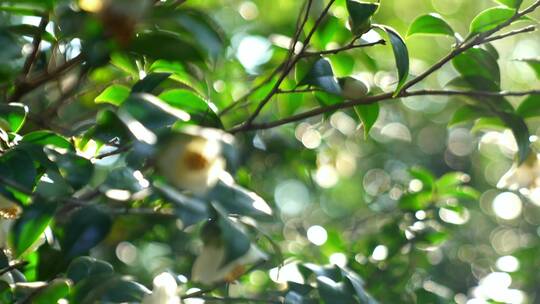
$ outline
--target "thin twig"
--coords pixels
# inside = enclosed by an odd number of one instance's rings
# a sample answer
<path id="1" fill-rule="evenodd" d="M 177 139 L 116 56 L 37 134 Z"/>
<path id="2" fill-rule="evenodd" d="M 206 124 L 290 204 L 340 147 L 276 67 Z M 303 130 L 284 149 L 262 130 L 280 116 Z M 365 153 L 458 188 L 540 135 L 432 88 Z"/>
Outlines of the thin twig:
<path id="1" fill-rule="evenodd" d="M 317 19 L 314 24 L 312 28 L 303 42 L 303 46 L 298 55 L 294 56 L 285 67 L 279 78 L 270 92 L 266 96 L 258 105 L 254 112 L 250 116 L 242 125 L 245 128 L 249 128 L 249 127 L 260 113 L 265 106 L 272 98 L 276 93 L 278 91 L 281 84 L 295 65 L 301 58 L 303 52 L 305 52 L 314 34 L 333 4 L 334 4 L 335 0 L 330 0 L 329 2 Z"/>
<path id="2" fill-rule="evenodd" d="M 24 267 L 30 263 L 27 261 L 20 261 L 1 269 L 0 270 L 0 276 L 1 276 L 13 270 L 18 269 Z"/>
<path id="3" fill-rule="evenodd" d="M 503 39 L 512 36 L 525 33 L 532 32 L 536 30 L 536 26 L 532 25 L 524 28 L 512 31 L 499 35 L 490 37 L 483 40 L 481 44 L 488 43 L 494 41 Z"/>
<path id="4" fill-rule="evenodd" d="M 386 41 L 382 39 L 375 42 L 368 43 L 364 44 L 354 44 L 354 41 L 346 46 L 334 49 L 321 51 L 311 52 L 304 52 L 301 57 L 316 56 L 320 56 L 325 55 L 336 54 L 343 51 L 360 48 L 370 47 L 378 45 L 385 45 Z"/>
<path id="5" fill-rule="evenodd" d="M 43 16 L 40 21 L 36 34 L 33 38 L 32 45 L 32 50 L 28 57 L 27 57 L 22 70 L 21 75 L 21 80 L 24 81 L 30 72 L 39 52 L 40 46 L 42 40 L 42 36 L 46 29 L 46 27 L 49 21 L 49 16 Z"/>
<path id="6" fill-rule="evenodd" d="M 283 301 L 278 299 L 253 298 L 245 297 L 223 297 L 205 296 L 201 296 L 197 298 L 199 298 L 205 300 L 218 301 L 226 303 L 230 303 L 249 302 L 272 303 L 283 303 Z"/>

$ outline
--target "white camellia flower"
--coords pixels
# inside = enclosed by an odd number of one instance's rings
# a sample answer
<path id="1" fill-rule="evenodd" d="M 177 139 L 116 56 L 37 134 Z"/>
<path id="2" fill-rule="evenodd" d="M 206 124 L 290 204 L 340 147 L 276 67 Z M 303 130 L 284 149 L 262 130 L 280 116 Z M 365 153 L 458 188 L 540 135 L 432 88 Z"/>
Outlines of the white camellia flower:
<path id="1" fill-rule="evenodd" d="M 201 134 L 179 134 L 168 140 L 158 156 L 156 164 L 159 171 L 163 174 L 170 184 L 180 189 L 187 190 L 197 193 L 203 193 L 216 184 L 221 174 L 225 168 L 225 161 L 222 155 L 222 149 L 220 140 L 214 136 L 207 136 L 203 133 Z"/>
<path id="2" fill-rule="evenodd" d="M 259 261 L 266 259 L 266 255 L 255 246 L 251 245 L 250 249 L 242 256 L 224 265 L 223 264 L 226 252 L 225 247 L 217 243 L 209 243 L 205 244 L 200 255 L 197 258 L 194 263 L 192 270 L 192 280 L 198 282 L 209 285 L 224 281 L 227 282 L 232 282 L 241 276 L 246 270 L 246 265 L 256 263 Z"/>
<path id="3" fill-rule="evenodd" d="M 170 273 L 164 272 L 155 277 L 153 281 L 153 289 L 151 294 L 145 296 L 142 301 L 142 304 L 180 304 L 181 302 L 179 297 L 177 294 L 177 284 L 175 279 Z"/>
<path id="4" fill-rule="evenodd" d="M 519 166 L 515 164 L 502 176 L 497 185 L 497 188 L 513 190 L 518 190 L 536 204 L 540 205 L 540 166 L 539 155 L 535 153 L 531 153 L 525 162 Z"/>

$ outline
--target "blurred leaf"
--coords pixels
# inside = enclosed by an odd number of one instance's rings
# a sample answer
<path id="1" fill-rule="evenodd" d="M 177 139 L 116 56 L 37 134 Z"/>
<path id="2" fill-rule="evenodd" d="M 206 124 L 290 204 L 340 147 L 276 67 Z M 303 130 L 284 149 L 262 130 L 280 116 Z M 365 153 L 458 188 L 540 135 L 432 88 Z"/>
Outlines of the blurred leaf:
<path id="1" fill-rule="evenodd" d="M 433 203 L 432 199 L 433 199 L 432 193 L 428 192 L 420 192 L 414 193 L 406 194 L 402 196 L 399 202 L 399 206 L 401 209 L 413 211 L 423 210 L 429 207 Z"/>
<path id="2" fill-rule="evenodd" d="M 379 3 L 374 3 L 362 2 L 355 0 L 347 0 L 346 3 L 352 25 L 351 27 L 352 31 L 355 35 L 360 35 L 366 32 L 370 29 L 371 23 L 371 17 L 375 14 L 379 7 Z"/>
<path id="3" fill-rule="evenodd" d="M 201 61 L 203 57 L 199 49 L 180 36 L 173 33 L 161 31 L 140 33 L 133 41 L 130 47 L 130 50 L 136 53 L 156 59 L 174 60 L 183 61 Z"/>
<path id="4" fill-rule="evenodd" d="M 22 215 L 16 222 L 13 231 L 13 238 L 15 249 L 19 257 L 26 252 L 41 236 L 52 220 L 56 207 L 54 204 L 44 201 L 37 201 L 29 206 L 25 207 Z"/>
<path id="5" fill-rule="evenodd" d="M 229 219 L 227 213 L 220 207 L 213 203 L 213 206 L 217 213 L 217 217 L 214 222 L 209 222 L 206 229 L 215 229 L 217 228 L 220 233 L 220 237 L 225 247 L 225 256 L 222 265 L 224 265 L 245 255 L 248 251 L 250 249 L 251 243 L 247 236 L 238 225 Z"/>
<path id="6" fill-rule="evenodd" d="M 40 304 L 44 304 L 57 303 L 61 299 L 67 297 L 70 291 L 70 282 L 64 279 L 55 279 L 50 282 L 47 286 L 39 290 L 39 292 L 32 296 L 32 303 Z"/>
<path id="7" fill-rule="evenodd" d="M 497 2 L 506 6 L 511 7 L 509 8 L 519 9 L 523 2 L 523 0 L 494 0 Z"/>
<path id="8" fill-rule="evenodd" d="M 452 37 L 455 37 L 456 34 L 450 25 L 440 15 L 435 13 L 432 13 L 427 15 L 423 15 L 416 18 L 409 27 L 408 31 L 407 36 L 408 37 L 418 34 L 425 34 L 444 35 Z"/>
<path id="9" fill-rule="evenodd" d="M 7 131 L 14 132 L 18 132 L 25 122 L 28 111 L 28 107 L 22 104 L 18 104 L 12 103 L 14 104 L 0 104 L 0 128 L 1 128 Z"/>
<path id="10" fill-rule="evenodd" d="M 540 116 L 540 95 L 531 95 L 526 98 L 526 99 L 522 101 L 516 110 L 516 114 L 523 118 L 530 118 L 538 116 Z"/>
<path id="11" fill-rule="evenodd" d="M 72 144 L 65 138 L 59 135 L 49 131 L 37 131 L 26 134 L 22 139 L 22 142 L 28 143 L 32 143 L 38 145 L 44 146 L 49 145 L 63 149 L 74 150 Z"/>
<path id="12" fill-rule="evenodd" d="M 41 31 L 38 26 L 27 24 L 19 24 L 17 25 L 13 25 L 5 27 L 6 30 L 14 34 L 29 37 L 34 37 L 39 34 L 41 34 L 42 40 L 52 43 L 54 43 L 56 40 L 53 35 L 46 31 L 44 32 Z"/>
<path id="13" fill-rule="evenodd" d="M 540 59 L 522 59 L 519 61 L 522 61 L 528 64 L 534 71 L 538 79 L 540 79 Z"/>
<path id="14" fill-rule="evenodd" d="M 452 64 L 461 75 L 465 77 L 481 77 L 492 81 L 499 86 L 500 83 L 500 70 L 497 62 L 495 58 L 493 58 L 489 52 L 480 48 L 472 48 L 457 56 L 452 60 Z"/>
<path id="15" fill-rule="evenodd" d="M 364 138 L 367 138 L 371 129 L 375 124 L 378 118 L 380 110 L 380 107 L 378 103 L 372 103 L 374 104 L 361 105 L 354 107 L 355 112 L 358 116 L 362 122 L 364 131 Z"/>
<path id="16" fill-rule="evenodd" d="M 139 71 L 137 67 L 135 62 L 126 54 L 125 54 L 117 52 L 111 54 L 111 64 L 117 67 L 123 71 L 134 77 L 139 77 Z"/>
<path id="17" fill-rule="evenodd" d="M 28 190 L 32 190 L 36 184 L 37 172 L 34 166 L 34 161 L 30 155 L 25 150 L 18 148 L 20 149 L 14 149 L 9 151 L 0 157 L 0 173 L 3 177 L 12 181 Z"/>
<path id="18" fill-rule="evenodd" d="M 90 129 L 83 137 L 83 142 L 86 143 L 89 139 L 93 139 L 99 142 L 104 143 L 108 143 L 115 140 L 121 142 L 126 142 L 130 138 L 129 131 L 119 118 L 115 113 L 109 110 L 104 110 L 99 112 L 96 116 L 96 121 L 95 126 Z"/>
<path id="19" fill-rule="evenodd" d="M 71 186 L 76 190 L 78 190 L 87 185 L 92 177 L 94 170 L 93 164 L 87 159 L 71 152 L 67 152 L 63 154 L 51 149 L 47 149 L 45 150 L 48 155 L 50 160 L 54 162 L 58 167 L 60 173 Z"/>
<path id="20" fill-rule="evenodd" d="M 435 180 L 435 176 L 429 171 L 423 168 L 419 167 L 414 167 L 409 170 L 409 174 L 414 178 L 420 180 L 422 183 L 422 191 L 430 191 L 434 188 Z"/>
<path id="21" fill-rule="evenodd" d="M 185 228 L 209 218 L 208 204 L 204 201 L 184 195 L 174 188 L 162 183 L 155 183 L 154 188 L 163 196 L 165 200 L 174 204 L 175 208 L 175 213 L 182 222 L 182 223 Z"/>
<path id="22" fill-rule="evenodd" d="M 150 93 L 155 89 L 164 81 L 169 78 L 171 74 L 169 73 L 151 73 L 136 83 L 133 87 L 131 92 L 134 93 Z"/>
<path id="23" fill-rule="evenodd" d="M 100 260 L 90 257 L 83 256 L 75 259 L 71 262 L 66 272 L 66 276 L 76 284 L 77 283 L 85 278 L 90 277 L 96 276 L 100 274 L 113 274 L 114 272 L 112 265 L 105 261 Z"/>
<path id="24" fill-rule="evenodd" d="M 64 229 L 64 234 L 65 234 L 61 243 L 62 249 L 65 253 L 67 257 L 72 258 L 85 253 L 102 241 L 107 235 L 110 229 L 111 229 L 112 221 L 108 214 L 105 213 L 93 206 L 88 206 L 80 209 L 72 215 Z"/>
<path id="25" fill-rule="evenodd" d="M 500 112 L 498 114 L 502 121 L 511 129 L 518 146 L 518 152 L 517 157 L 520 164 L 524 162 L 527 158 L 530 152 L 530 135 L 528 127 L 522 118 L 513 113 Z"/>
<path id="26" fill-rule="evenodd" d="M 457 109 L 450 120 L 448 126 L 451 127 L 461 124 L 469 122 L 484 116 L 486 115 L 485 111 L 482 111 L 480 108 L 469 105 L 464 105 Z"/>
<path id="27" fill-rule="evenodd" d="M 80 303 L 129 303 L 140 302 L 145 295 L 150 294 L 150 291 L 144 286 L 136 282 L 131 281 L 126 278 L 118 276 L 113 276 L 100 282 L 94 288 L 90 289 L 88 293 Z"/>
<path id="28" fill-rule="evenodd" d="M 385 31 L 389 38 L 393 51 L 396 65 L 398 73 L 398 83 L 394 95 L 400 94 L 401 89 L 405 84 L 407 80 L 409 72 L 409 55 L 407 46 L 402 38 L 397 31 L 392 28 L 388 26 L 382 25 L 375 25 L 379 28 Z"/>
<path id="29" fill-rule="evenodd" d="M 317 277 L 317 289 L 322 299 L 325 304 L 349 304 L 360 303 L 353 297 L 352 292 L 344 282 L 336 282 L 326 277 Z"/>
<path id="30" fill-rule="evenodd" d="M 226 183 L 221 179 L 212 190 L 207 194 L 209 201 L 217 201 L 228 213 L 242 215 L 258 217 L 267 217 L 271 215 L 272 211 L 269 205 L 259 196 L 255 193 L 247 190 L 235 184 L 230 184 Z"/>
<path id="31" fill-rule="evenodd" d="M 212 105 L 202 97 L 192 91 L 184 89 L 167 90 L 158 96 L 169 105 L 187 112 L 191 116 L 191 120 L 202 126 L 222 128 L 223 126 L 215 111 L 215 106 Z"/>
<path id="32" fill-rule="evenodd" d="M 108 87 L 95 98 L 95 103 L 110 103 L 114 105 L 118 106 L 128 97 L 130 93 L 130 89 L 128 87 L 121 85 L 114 84 Z"/>
<path id="33" fill-rule="evenodd" d="M 467 182 L 470 180 L 470 176 L 462 172 L 450 172 L 445 174 L 437 180 L 435 185 L 438 190 L 441 189 L 451 189 L 462 184 Z"/>

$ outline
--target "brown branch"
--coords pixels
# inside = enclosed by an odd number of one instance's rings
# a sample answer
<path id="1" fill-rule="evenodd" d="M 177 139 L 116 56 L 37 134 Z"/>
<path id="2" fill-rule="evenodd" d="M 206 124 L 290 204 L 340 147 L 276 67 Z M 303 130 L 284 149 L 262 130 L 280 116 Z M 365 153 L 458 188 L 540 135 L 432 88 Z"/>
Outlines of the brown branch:
<path id="1" fill-rule="evenodd" d="M 503 39 L 512 36 L 520 34 L 525 33 L 536 31 L 536 26 L 532 25 L 531 25 L 524 28 L 512 31 L 499 35 L 490 37 L 483 40 L 481 44 L 488 43 L 494 41 Z"/>
<path id="2" fill-rule="evenodd" d="M 32 79 L 21 81 L 16 87 L 13 94 L 9 97 L 9 102 L 18 102 L 23 96 L 44 84 L 59 77 L 82 62 L 85 59 L 82 53 L 77 56 L 66 62 L 51 72 L 46 72 Z"/>
<path id="3" fill-rule="evenodd" d="M 36 35 L 33 37 L 32 46 L 32 50 L 28 57 L 27 57 L 22 69 L 21 76 L 21 81 L 24 81 L 30 72 L 35 61 L 39 53 L 40 45 L 42 41 L 42 36 L 46 29 L 46 27 L 49 21 L 49 16 L 43 16 L 40 21 Z"/>
<path id="4" fill-rule="evenodd" d="M 93 158 L 98 160 L 101 159 L 119 154 L 130 150 L 132 146 L 131 145 L 127 145 L 118 148 L 112 151 L 100 154 L 93 157 Z"/>
<path id="5" fill-rule="evenodd" d="M 0 270 L 0 276 L 5 274 L 13 270 L 18 269 L 24 267 L 30 263 L 27 261 L 20 261 L 1 269 Z"/>
<path id="6" fill-rule="evenodd" d="M 364 97 L 359 99 L 345 101 L 345 102 L 317 108 L 282 119 L 270 122 L 255 124 L 246 127 L 242 126 L 229 130 L 229 132 L 234 133 L 258 130 L 268 129 L 302 120 L 341 109 L 350 108 L 355 106 L 375 103 L 383 101 L 392 100 L 415 96 L 459 96 L 482 97 L 502 97 L 517 96 L 540 95 L 540 90 L 535 90 L 519 92 L 508 92 L 504 91 L 500 92 L 472 91 L 433 90 L 420 90 L 416 91 L 408 92 L 403 91 L 397 96 L 393 96 L 393 93 L 386 93 L 378 95 Z"/>
<path id="7" fill-rule="evenodd" d="M 364 44 L 354 44 L 355 40 L 354 40 L 349 44 L 343 47 L 338 48 L 334 49 L 321 51 L 313 52 L 303 52 L 302 57 L 327 55 L 336 54 L 343 51 L 360 48 L 371 47 L 377 45 L 385 45 L 386 41 L 382 39 L 375 42 L 368 43 Z"/>
<path id="8" fill-rule="evenodd" d="M 495 33 L 506 27 L 510 25 L 515 21 L 524 16 L 530 13 L 535 11 L 540 5 L 540 0 L 536 0 L 532 5 L 520 12 L 516 12 L 513 16 L 493 29 L 474 36 L 474 38 L 468 42 L 466 41 L 461 44 L 440 60 L 421 74 L 407 83 L 403 86 L 402 91 L 405 91 L 423 80 L 438 70 L 442 67 L 447 63 L 457 56 L 475 46 L 484 43 L 491 36 Z M 501 39 L 500 37 L 496 39 Z"/>

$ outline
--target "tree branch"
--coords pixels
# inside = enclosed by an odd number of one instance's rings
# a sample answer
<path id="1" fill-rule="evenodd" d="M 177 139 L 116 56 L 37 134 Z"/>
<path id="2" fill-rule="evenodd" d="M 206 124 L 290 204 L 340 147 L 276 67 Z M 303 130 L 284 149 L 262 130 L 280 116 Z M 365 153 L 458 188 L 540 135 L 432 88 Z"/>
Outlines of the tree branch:
<path id="1" fill-rule="evenodd" d="M 498 40 L 506 38 L 512 36 L 524 33 L 532 32 L 536 30 L 536 26 L 532 25 L 521 29 L 519 29 L 505 33 L 500 35 L 494 36 L 484 39 L 482 43 L 481 44 L 487 43 Z"/>
<path id="2" fill-rule="evenodd" d="M 481 97 L 502 97 L 517 96 L 540 95 L 540 90 L 535 90 L 519 92 L 509 92 L 505 91 L 499 92 L 475 91 L 432 90 L 420 90 L 416 91 L 406 92 L 402 91 L 399 95 L 394 97 L 392 92 L 378 95 L 364 97 L 359 99 L 345 101 L 345 102 L 317 108 L 285 118 L 275 121 L 257 124 L 253 124 L 247 127 L 243 126 L 229 130 L 229 132 L 234 133 L 258 130 L 268 129 L 287 124 L 341 109 L 350 108 L 355 106 L 375 103 L 388 100 L 393 100 L 415 96 L 458 96 Z"/>
<path id="3" fill-rule="evenodd" d="M 334 49 L 321 51 L 313 52 L 304 52 L 301 57 L 318 56 L 336 54 L 340 52 L 358 48 L 373 47 L 371 46 L 381 45 L 385 45 L 386 41 L 382 39 L 375 42 L 368 43 L 364 44 L 354 44 L 355 40 L 354 40 L 349 44 L 343 47 L 338 48 Z"/>
<path id="4" fill-rule="evenodd" d="M 49 21 L 49 16 L 45 16 L 41 18 L 36 35 L 33 37 L 32 46 L 32 50 L 28 57 L 27 57 L 22 70 L 21 75 L 21 81 L 24 81 L 30 72 L 39 52 L 40 46 L 42 40 L 42 36 L 46 29 L 46 27 Z"/>

